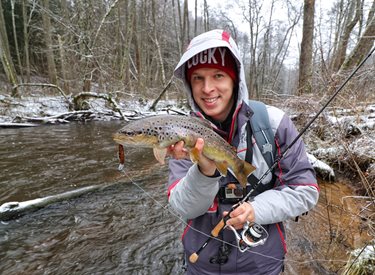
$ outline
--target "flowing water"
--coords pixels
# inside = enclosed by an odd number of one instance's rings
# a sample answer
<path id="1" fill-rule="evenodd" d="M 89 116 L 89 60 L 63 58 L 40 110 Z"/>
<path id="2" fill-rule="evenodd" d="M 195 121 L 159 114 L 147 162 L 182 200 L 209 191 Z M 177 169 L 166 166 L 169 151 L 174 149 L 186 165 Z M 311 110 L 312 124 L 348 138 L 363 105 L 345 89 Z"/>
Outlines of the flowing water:
<path id="1" fill-rule="evenodd" d="M 10 221 L 0 222 L 0 274 L 182 274 L 182 250 L 180 239 L 184 226 L 183 222 L 167 207 L 166 185 L 167 169 L 156 162 L 149 149 L 125 148 L 126 160 L 125 167 L 127 174 L 118 171 L 117 148 L 112 139 L 112 134 L 122 126 L 120 122 L 94 122 L 85 124 L 74 123 L 64 125 L 14 129 L 0 129 L 0 204 L 11 201 L 23 201 L 56 194 L 92 185 L 103 185 L 107 188 L 53 204 Z M 356 215 L 359 206 L 349 198 L 344 206 L 339 199 L 353 193 L 346 185 L 321 183 L 322 190 L 319 205 L 298 223 L 287 221 L 289 250 L 286 263 L 286 274 L 334 274 L 340 272 L 348 257 L 346 252 L 362 244 L 366 238 Z"/>

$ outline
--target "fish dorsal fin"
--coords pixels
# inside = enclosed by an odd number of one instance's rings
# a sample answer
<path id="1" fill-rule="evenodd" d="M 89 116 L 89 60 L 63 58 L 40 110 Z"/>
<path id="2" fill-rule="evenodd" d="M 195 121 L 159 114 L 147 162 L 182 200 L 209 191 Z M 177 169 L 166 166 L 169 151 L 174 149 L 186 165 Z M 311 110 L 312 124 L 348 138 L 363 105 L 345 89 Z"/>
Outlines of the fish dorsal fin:
<path id="1" fill-rule="evenodd" d="M 215 128 L 215 126 L 208 120 L 203 118 L 197 117 L 192 117 L 195 121 L 203 126 L 204 126 L 211 129 Z"/>
<path id="2" fill-rule="evenodd" d="M 153 148 L 153 152 L 156 159 L 160 164 L 164 165 L 165 163 L 165 159 L 167 152 L 167 148 L 161 148 L 154 146 Z"/>

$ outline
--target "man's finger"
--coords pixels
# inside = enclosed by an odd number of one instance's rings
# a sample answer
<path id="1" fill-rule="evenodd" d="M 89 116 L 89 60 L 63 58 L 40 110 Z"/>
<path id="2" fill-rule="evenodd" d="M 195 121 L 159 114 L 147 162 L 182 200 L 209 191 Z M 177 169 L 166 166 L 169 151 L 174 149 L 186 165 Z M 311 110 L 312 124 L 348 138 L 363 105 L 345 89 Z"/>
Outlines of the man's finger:
<path id="1" fill-rule="evenodd" d="M 199 152 L 202 152 L 203 150 L 204 144 L 204 140 L 202 138 L 198 138 L 196 142 L 195 147 Z"/>

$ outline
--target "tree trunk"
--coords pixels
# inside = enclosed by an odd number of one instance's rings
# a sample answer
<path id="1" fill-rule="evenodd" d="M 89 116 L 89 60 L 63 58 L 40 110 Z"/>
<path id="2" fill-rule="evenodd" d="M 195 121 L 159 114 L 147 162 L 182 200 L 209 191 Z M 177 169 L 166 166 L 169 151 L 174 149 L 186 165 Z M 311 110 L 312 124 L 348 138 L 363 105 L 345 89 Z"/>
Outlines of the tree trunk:
<path id="1" fill-rule="evenodd" d="M 195 0 L 195 6 L 194 15 L 195 13 L 194 20 L 194 36 L 197 36 L 197 25 L 198 21 L 197 23 L 198 19 L 197 12 L 197 7 L 198 5 L 197 0 Z"/>
<path id="2" fill-rule="evenodd" d="M 374 13 L 375 9 L 375 0 L 374 0 L 372 7 L 369 14 L 370 17 L 368 19 L 366 28 L 358 42 L 355 47 L 350 54 L 346 59 L 340 69 L 340 72 L 352 69 L 362 61 L 366 54 L 370 51 L 374 44 L 375 36 L 375 17 Z"/>
<path id="3" fill-rule="evenodd" d="M 131 44 L 133 37 L 133 30 L 134 16 L 136 15 L 135 4 L 133 6 L 134 0 L 129 0 L 131 1 L 126 1 L 125 6 L 126 10 L 126 14 L 125 29 L 124 28 L 125 35 L 123 39 L 124 39 L 122 47 L 122 56 L 120 68 L 121 79 L 124 84 L 125 88 L 126 86 L 130 87 L 131 85 L 130 76 L 130 61 L 129 63 L 130 55 L 130 50 Z"/>
<path id="4" fill-rule="evenodd" d="M 360 18 L 361 9 L 360 8 L 361 4 L 360 0 L 356 0 L 354 1 L 350 1 L 349 5 L 349 10 L 347 14 L 346 13 L 346 18 L 344 24 L 344 29 L 342 34 L 338 41 L 337 49 L 334 55 L 333 62 L 331 68 L 334 72 L 337 72 L 343 63 L 345 59 L 350 36 L 352 32 L 354 27 L 358 22 Z"/>
<path id="5" fill-rule="evenodd" d="M 21 76 L 21 81 L 24 81 L 23 76 L 23 67 L 21 61 L 20 53 L 18 43 L 16 27 L 15 16 L 14 9 L 15 11 L 15 0 L 11 0 L 11 7 L 12 25 L 13 35 L 14 39 L 16 55 L 17 56 L 18 70 Z"/>
<path id="6" fill-rule="evenodd" d="M 209 14 L 208 5 L 206 0 L 204 0 L 204 29 L 205 31 L 209 31 Z"/>
<path id="7" fill-rule="evenodd" d="M 157 67 L 159 67 L 161 71 L 161 76 L 162 84 L 163 88 L 166 84 L 166 80 L 164 63 L 162 51 L 159 41 L 157 29 L 156 23 L 157 25 L 156 18 L 156 13 L 158 9 L 156 6 L 155 0 L 152 0 L 152 13 L 153 23 L 152 21 L 153 27 L 153 35 L 152 39 L 154 43 L 156 48 L 159 66 Z"/>
<path id="8" fill-rule="evenodd" d="M 188 4 L 188 0 L 184 0 L 183 18 L 182 27 L 182 43 L 183 45 L 188 44 L 186 43 L 190 40 L 189 37 L 189 29 L 190 31 L 189 24 L 189 15 Z"/>
<path id="9" fill-rule="evenodd" d="M 138 33 L 138 23 L 136 9 L 136 0 L 133 0 L 133 10 L 135 14 L 134 13 L 133 20 L 133 34 L 132 39 L 133 37 L 133 43 L 135 54 L 135 64 L 137 79 L 137 90 L 142 90 L 143 84 L 143 73 L 142 62 L 141 58 L 142 58 L 141 54 L 142 50 L 139 42 L 141 34 Z"/>
<path id="10" fill-rule="evenodd" d="M 66 62 L 65 53 L 64 43 L 63 42 L 60 35 L 58 35 L 59 50 L 60 56 L 60 63 L 61 71 L 63 86 L 63 90 L 66 92 L 70 93 L 70 91 L 68 83 L 68 79 L 67 75 L 68 75 Z"/>
<path id="11" fill-rule="evenodd" d="M 304 9 L 303 30 L 303 34 L 301 46 L 301 50 L 299 68 L 299 75 L 298 94 L 310 93 L 312 88 L 312 65 L 313 57 L 312 59 L 313 49 L 314 22 L 315 4 L 315 0 L 304 0 Z"/>
<path id="12" fill-rule="evenodd" d="M 46 11 L 49 11 L 49 0 L 43 0 L 43 6 L 45 10 L 45 11 L 42 12 L 43 25 L 45 41 L 46 45 L 46 52 L 48 71 L 49 79 L 50 83 L 57 85 L 57 74 L 54 56 L 52 39 L 51 28 L 51 24 L 49 16 Z"/>
<path id="13" fill-rule="evenodd" d="M 181 43 L 181 34 L 177 26 L 176 18 L 177 16 L 173 16 L 173 20 L 175 32 L 175 34 L 177 41 L 178 50 L 179 56 L 181 56 L 183 51 Z M 172 4 L 173 14 L 175 14 L 175 0 L 172 0 Z M 180 19 L 180 14 L 179 5 L 178 5 L 178 9 L 177 14 L 179 19 Z M 178 3 L 180 2 L 177 0 Z M 181 22 L 180 20 L 179 22 Z M 180 29 L 181 31 L 181 28 Z"/>
<path id="14" fill-rule="evenodd" d="M 255 0 L 248 0 L 248 14 L 244 16 L 246 20 L 249 24 L 250 42 L 249 48 L 250 47 L 249 53 L 250 55 L 250 60 L 249 79 L 248 77 L 249 85 L 249 89 L 250 97 L 254 98 L 259 99 L 259 92 L 258 85 L 257 81 L 259 72 L 258 70 L 257 53 L 256 51 L 258 43 L 260 23 L 260 12 L 261 8 Z"/>
<path id="15" fill-rule="evenodd" d="M 23 26 L 24 48 L 24 55 L 26 70 L 26 82 L 29 83 L 30 81 L 30 77 L 31 71 L 30 67 L 29 48 L 29 37 L 28 28 L 29 26 L 27 18 L 27 0 L 23 0 L 22 5 Z"/>
<path id="16" fill-rule="evenodd" d="M 17 85 L 17 76 L 12 59 L 11 59 L 8 40 L 3 13 L 2 5 L 0 1 L 0 59 L 2 63 L 5 73 L 10 84 L 13 86 Z M 17 89 L 13 91 L 12 96 L 16 96 L 17 94 Z"/>

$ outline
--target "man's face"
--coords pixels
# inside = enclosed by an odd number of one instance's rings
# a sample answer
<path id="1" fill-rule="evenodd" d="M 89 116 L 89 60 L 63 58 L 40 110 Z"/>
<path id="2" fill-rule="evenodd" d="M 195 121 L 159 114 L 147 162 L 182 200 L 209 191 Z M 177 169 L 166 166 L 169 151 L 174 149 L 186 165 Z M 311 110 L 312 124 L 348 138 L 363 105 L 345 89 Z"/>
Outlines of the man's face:
<path id="1" fill-rule="evenodd" d="M 194 100 L 204 113 L 216 121 L 223 122 L 227 117 L 231 110 L 234 103 L 233 88 L 234 90 L 234 82 L 230 76 L 222 70 L 214 68 L 199 68 L 192 73 L 190 81 Z"/>

